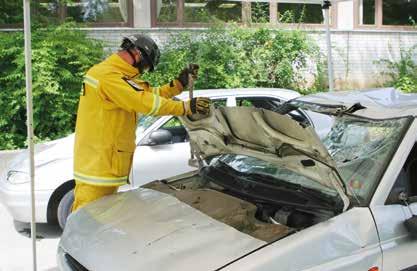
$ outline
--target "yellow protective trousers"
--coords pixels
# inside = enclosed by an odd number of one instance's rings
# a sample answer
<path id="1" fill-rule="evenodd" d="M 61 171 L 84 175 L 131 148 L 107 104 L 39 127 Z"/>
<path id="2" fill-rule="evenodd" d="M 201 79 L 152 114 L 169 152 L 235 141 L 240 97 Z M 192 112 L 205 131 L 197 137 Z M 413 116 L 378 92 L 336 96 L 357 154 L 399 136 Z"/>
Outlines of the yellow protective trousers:
<path id="1" fill-rule="evenodd" d="M 74 202 L 72 208 L 72 212 L 73 212 L 89 203 L 101 198 L 105 196 L 113 194 L 117 192 L 119 186 L 100 186 L 92 185 L 82 182 L 75 180 L 76 185 L 74 191 Z"/>

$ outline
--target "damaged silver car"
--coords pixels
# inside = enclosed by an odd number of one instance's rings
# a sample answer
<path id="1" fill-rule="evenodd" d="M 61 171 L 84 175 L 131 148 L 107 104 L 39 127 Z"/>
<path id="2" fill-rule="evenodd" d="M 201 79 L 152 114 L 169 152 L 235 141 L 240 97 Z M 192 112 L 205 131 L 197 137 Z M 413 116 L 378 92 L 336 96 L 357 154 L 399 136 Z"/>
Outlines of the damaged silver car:
<path id="1" fill-rule="evenodd" d="M 417 266 L 417 222 L 417 120 L 417 95 L 407 95 L 392 89 L 355 92 L 325 93 L 301 97 L 286 103 L 274 111 L 256 108 L 222 107 L 213 110 L 208 117 L 181 119 L 188 132 L 198 170 L 163 180 L 156 180 L 137 189 L 110 196 L 92 203 L 70 215 L 58 249 L 58 264 L 61 270 L 309 270 L 415 270 Z M 324 138 L 319 138 L 309 124 L 292 118 L 290 113 L 298 108 L 329 115 L 334 118 L 333 126 Z"/>

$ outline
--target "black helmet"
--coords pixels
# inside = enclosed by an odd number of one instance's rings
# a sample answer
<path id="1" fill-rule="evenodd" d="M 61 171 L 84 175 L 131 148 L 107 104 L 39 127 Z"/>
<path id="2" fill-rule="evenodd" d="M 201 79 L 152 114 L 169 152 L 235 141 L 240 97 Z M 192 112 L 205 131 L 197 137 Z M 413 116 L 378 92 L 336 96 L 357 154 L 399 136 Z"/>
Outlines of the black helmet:
<path id="1" fill-rule="evenodd" d="M 159 62 L 160 54 L 159 48 L 156 44 L 153 39 L 152 39 L 146 35 L 139 34 L 124 37 L 122 42 L 121 49 L 128 50 L 133 48 L 137 48 L 141 53 L 145 59 L 144 60 L 149 66 L 151 73 Z"/>

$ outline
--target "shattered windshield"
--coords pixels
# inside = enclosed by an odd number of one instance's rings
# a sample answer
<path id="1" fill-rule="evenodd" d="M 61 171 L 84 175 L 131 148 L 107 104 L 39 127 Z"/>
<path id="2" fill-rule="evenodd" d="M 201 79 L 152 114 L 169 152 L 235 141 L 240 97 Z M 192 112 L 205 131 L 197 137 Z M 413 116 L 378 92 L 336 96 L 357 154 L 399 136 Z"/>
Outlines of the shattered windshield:
<path id="1" fill-rule="evenodd" d="M 347 187 L 349 194 L 364 204 L 369 201 L 393 153 L 396 149 L 402 137 L 405 128 L 409 122 L 407 118 L 384 120 L 371 120 L 348 116 L 335 117 L 335 122 L 332 128 L 326 137 L 322 140 L 336 164 L 340 174 Z"/>

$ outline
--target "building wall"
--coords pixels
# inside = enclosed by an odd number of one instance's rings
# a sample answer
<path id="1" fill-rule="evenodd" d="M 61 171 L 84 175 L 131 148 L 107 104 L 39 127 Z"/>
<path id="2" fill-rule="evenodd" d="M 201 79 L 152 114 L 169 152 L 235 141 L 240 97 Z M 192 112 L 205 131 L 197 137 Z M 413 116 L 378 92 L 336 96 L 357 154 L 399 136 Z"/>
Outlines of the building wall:
<path id="1" fill-rule="evenodd" d="M 334 64 L 335 84 L 337 89 L 365 88 L 370 87 L 379 86 L 385 82 L 387 78 L 384 78 L 380 73 L 384 68 L 374 62 L 382 59 L 397 60 L 400 58 L 400 51 L 405 50 L 417 44 L 417 32 L 371 31 L 332 31 L 332 41 Z M 118 29 L 112 28 L 110 29 L 92 29 L 86 30 L 91 37 L 103 40 L 107 43 L 106 49 L 109 53 L 116 50 L 120 44 L 121 38 L 125 35 L 136 33 L 145 33 L 149 35 L 162 45 L 169 40 L 170 36 L 183 31 L 193 31 L 197 34 L 205 30 L 203 29 L 161 29 L 157 28 L 147 29 L 138 29 L 124 28 Z M 316 41 L 319 46 L 322 53 L 326 56 L 327 51 L 324 31 L 309 31 L 309 36 Z"/>
<path id="2" fill-rule="evenodd" d="M 134 27 L 139 28 L 150 28 L 151 26 L 151 7 L 150 0 L 134 0 Z"/>
<path id="3" fill-rule="evenodd" d="M 335 83 L 337 87 L 342 89 L 361 88 L 378 86 L 386 82 L 387 78 L 381 75 L 381 71 L 385 70 L 383 65 L 375 63 L 380 59 L 399 60 L 401 50 L 406 50 L 417 44 L 417 32 L 372 31 L 338 31 L 333 33 L 332 38 L 332 42 L 334 62 Z M 310 36 L 316 41 L 320 47 L 322 52 L 326 52 L 325 36 L 321 33 L 310 33 Z M 417 62 L 417 54 L 415 54 L 415 59 Z"/>
<path id="4" fill-rule="evenodd" d="M 352 30 L 354 27 L 354 21 L 353 17 L 354 11 L 354 4 L 352 0 L 348 1 L 345 1 L 337 3 L 337 21 L 336 28 L 340 30 Z"/>

